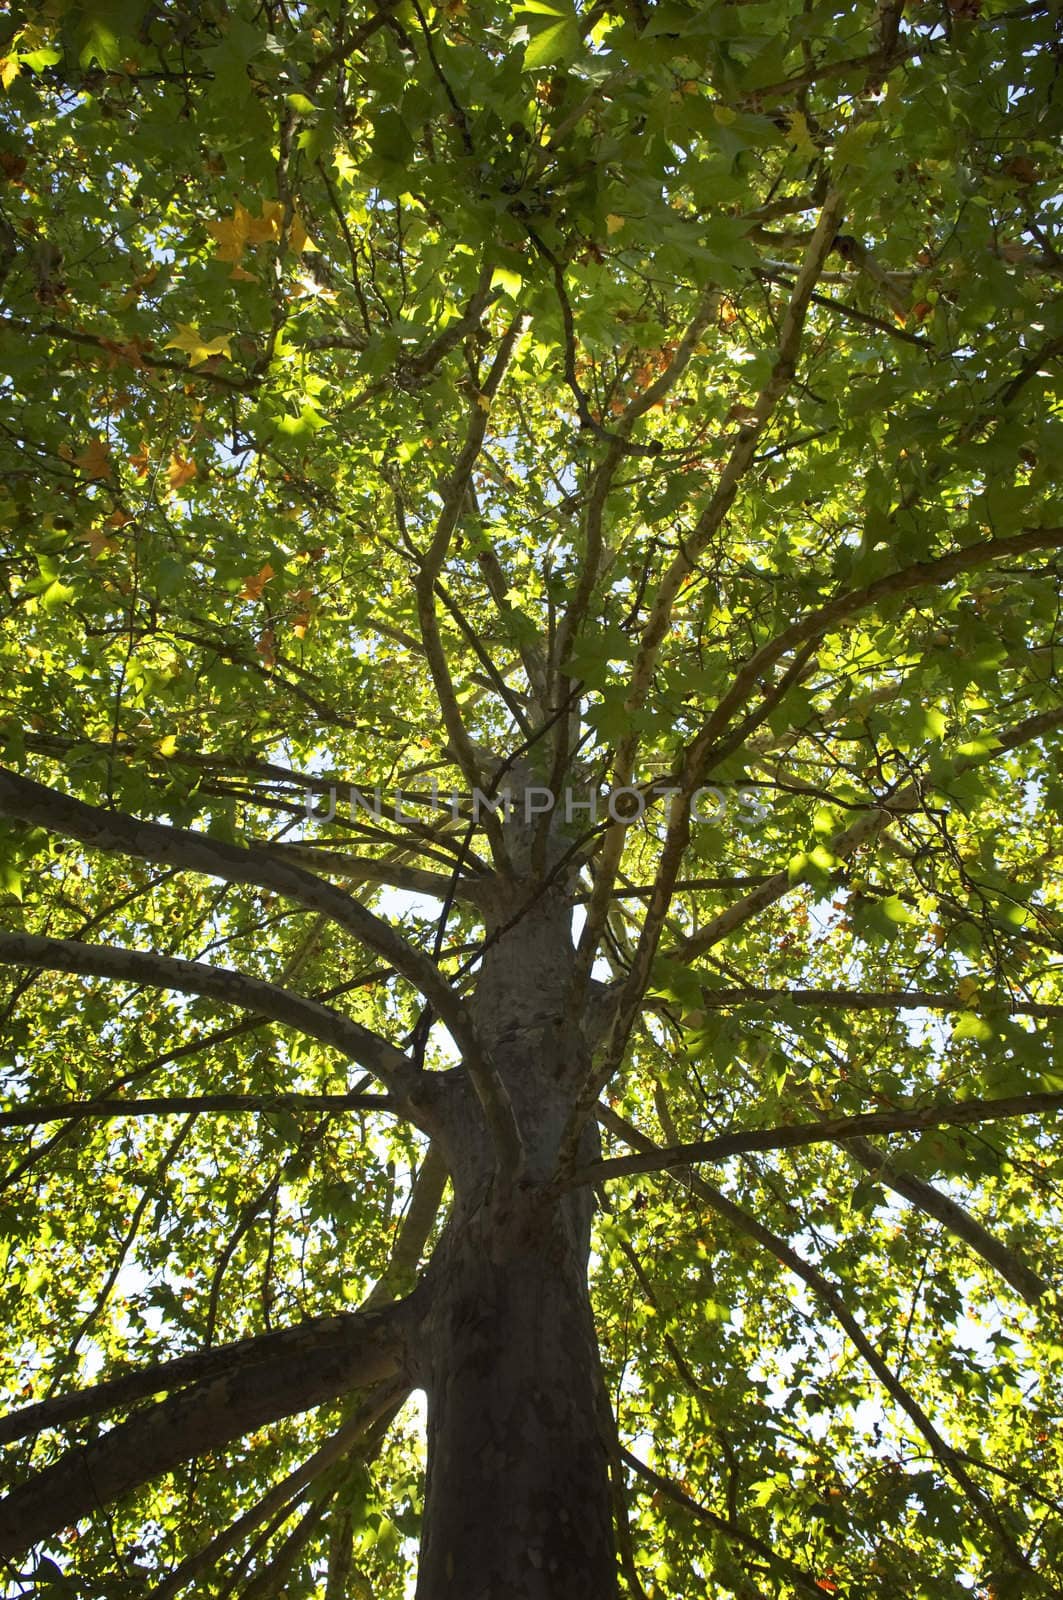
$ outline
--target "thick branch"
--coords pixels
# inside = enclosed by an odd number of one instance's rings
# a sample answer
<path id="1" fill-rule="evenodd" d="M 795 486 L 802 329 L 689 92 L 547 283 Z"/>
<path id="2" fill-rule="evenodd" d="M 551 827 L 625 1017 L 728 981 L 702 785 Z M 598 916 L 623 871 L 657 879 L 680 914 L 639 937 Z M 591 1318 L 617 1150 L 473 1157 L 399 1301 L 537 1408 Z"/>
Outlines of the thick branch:
<path id="1" fill-rule="evenodd" d="M 179 1465 L 275 1421 L 330 1401 L 352 1390 L 414 1372 L 417 1335 L 424 1307 L 420 1296 L 413 1296 L 382 1309 L 329 1318 L 211 1353 L 209 1358 L 228 1357 L 218 1373 L 123 1421 L 99 1438 L 74 1448 L 12 1490 L 0 1505 L 0 1555 L 13 1556 Z M 109 1405 L 122 1379 L 98 1387 L 109 1392 Z M 150 1374 L 144 1374 L 145 1392 L 149 1392 Z M 165 1379 L 165 1367 L 155 1373 Z"/>
<path id="2" fill-rule="evenodd" d="M 971 1008 L 971 1001 L 946 992 L 909 990 L 891 991 L 864 991 L 844 989 L 795 989 L 749 986 L 730 989 L 705 988 L 701 992 L 700 1004 L 704 1009 L 723 1010 L 746 1005 L 790 1004 L 842 1011 L 923 1009 L 950 1012 L 962 1012 Z M 1043 1018 L 1063 1017 L 1063 1005 L 1016 1000 L 993 994 L 993 1004 L 1000 1003 L 1007 1014 Z"/>

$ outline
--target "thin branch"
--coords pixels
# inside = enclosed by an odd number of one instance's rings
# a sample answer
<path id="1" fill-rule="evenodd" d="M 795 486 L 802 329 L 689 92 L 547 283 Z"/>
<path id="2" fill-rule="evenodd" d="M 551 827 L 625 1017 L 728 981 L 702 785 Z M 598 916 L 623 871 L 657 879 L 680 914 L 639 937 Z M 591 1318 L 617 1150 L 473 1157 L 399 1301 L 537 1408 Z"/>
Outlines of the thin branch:
<path id="1" fill-rule="evenodd" d="M 642 709 L 648 696 L 661 643 L 665 637 L 678 591 L 729 514 L 740 484 L 752 464 L 762 435 L 795 374 L 809 301 L 833 243 L 842 211 L 843 196 L 834 189 L 825 201 L 799 271 L 783 321 L 777 354 L 770 374 L 753 407 L 749 421 L 743 425 L 706 508 L 660 580 L 639 645 L 625 705 L 632 718 Z M 605 834 L 594 891 L 580 939 L 572 988 L 574 1006 L 581 1005 L 599 940 L 608 915 L 609 900 L 624 847 L 626 831 L 624 822 L 614 822 Z M 639 738 L 637 727 L 619 742 L 614 762 L 613 788 L 624 788 L 631 784 Z M 583 1121 L 591 1114 L 596 1093 L 591 1085 L 580 1104 L 566 1143 L 572 1146 L 576 1120 Z"/>
<path id="2" fill-rule="evenodd" d="M 1048 1283 L 956 1201 L 913 1173 L 895 1170 L 892 1159 L 864 1138 L 852 1137 L 843 1141 L 843 1147 L 862 1168 L 875 1174 L 881 1183 L 898 1194 L 919 1211 L 935 1220 L 963 1242 L 1030 1304 L 1035 1306 L 1048 1290 Z"/>
<path id="3" fill-rule="evenodd" d="M 203 1572 L 213 1567 L 220 1557 L 259 1527 L 279 1510 L 295 1508 L 315 1479 L 335 1462 L 342 1458 L 374 1422 L 392 1406 L 397 1398 L 408 1391 L 408 1385 L 401 1377 L 380 1385 L 325 1442 L 296 1468 L 268 1490 L 256 1504 L 187 1558 L 152 1591 L 151 1600 L 170 1600 Z"/>
<path id="4" fill-rule="evenodd" d="M 801 1592 L 822 1600 L 823 1592 L 811 1575 L 803 1571 L 786 1558 L 777 1555 L 771 1546 L 719 1514 L 695 1501 L 677 1485 L 642 1461 L 622 1445 L 619 1456 L 624 1464 L 651 1485 L 655 1491 L 743 1547 L 759 1555 L 775 1573 L 783 1577 Z"/>
<path id="5" fill-rule="evenodd" d="M 421 1078 L 407 1058 L 384 1038 L 326 1006 L 233 970 L 155 953 L 0 931 L 0 963 L 116 980 L 200 995 L 269 1018 L 328 1045 L 372 1072 L 405 1103 Z"/>
<path id="6" fill-rule="evenodd" d="M 57 1122 L 190 1114 L 241 1114 L 322 1110 L 336 1114 L 352 1111 L 394 1112 L 399 1108 L 391 1096 L 359 1093 L 344 1094 L 282 1093 L 273 1094 L 208 1094 L 132 1099 L 104 1099 L 74 1102 L 53 1102 L 24 1106 L 0 1112 L 0 1128 L 35 1127 Z"/>
<path id="7" fill-rule="evenodd" d="M 436 587 L 464 504 L 473 470 L 483 444 L 490 408 L 524 327 L 525 315 L 520 314 L 512 320 L 503 338 L 481 392 L 473 397 L 468 418 L 465 444 L 442 493 L 443 504 L 428 548 L 421 559 L 415 583 L 420 631 L 446 730 L 455 755 L 468 781 L 475 786 L 479 779 L 478 763 L 463 720 L 442 643 L 435 606 Z"/>
<path id="8" fill-rule="evenodd" d="M 1063 1110 L 1063 1092 L 1048 1092 L 988 1100 L 979 1099 L 904 1109 L 873 1112 L 782 1127 L 738 1130 L 706 1139 L 661 1148 L 647 1144 L 643 1154 L 612 1158 L 584 1165 L 573 1173 L 564 1186 L 600 1183 L 615 1178 L 709 1162 L 721 1162 L 737 1154 L 786 1149 L 861 1137 L 919 1131 L 931 1128 L 974 1125 Z M 608 1107 L 598 1106 L 599 1118 L 612 1128 Z M 628 1130 L 622 1136 L 635 1143 Z"/>
<path id="9" fill-rule="evenodd" d="M 788 870 L 781 870 L 666 953 L 672 958 L 690 961 L 730 935 L 733 931 L 795 887 Z M 869 809 L 865 815 L 826 842 L 826 848 L 839 862 L 848 859 L 859 848 L 875 839 L 902 816 L 909 815 L 923 805 L 923 782 L 914 782 L 896 793 L 886 802 Z M 934 789 L 947 793 L 949 781 L 1063 725 L 1063 707 L 1038 713 L 1009 729 L 995 733 L 996 747 L 974 756 L 956 757 L 950 773 L 938 773 L 933 782 Z"/>
<path id="10" fill-rule="evenodd" d="M 296 865 L 281 861 L 259 849 L 242 847 L 195 832 L 143 820 L 117 810 L 93 806 L 0 767 L 0 814 L 80 841 L 94 848 L 158 862 L 230 882 L 258 886 L 330 918 L 383 958 L 424 995 L 452 1035 L 474 1077 L 480 1065 L 480 1048 L 467 1008 L 434 963 L 382 920 L 344 891 Z"/>
<path id="11" fill-rule="evenodd" d="M 905 1413 L 964 1496 L 973 1511 L 1005 1548 L 1010 1561 L 1019 1571 L 1030 1572 L 1032 1567 L 999 1517 L 997 1508 L 966 1470 L 961 1453 L 951 1447 L 912 1394 L 900 1383 L 846 1304 L 842 1290 L 801 1257 L 790 1245 L 716 1188 L 692 1173 L 679 1173 L 676 1179 L 742 1232 L 753 1238 L 810 1289 L 827 1307 L 892 1400 Z M 646 1154 L 655 1149 L 653 1142 L 607 1107 L 599 1107 L 599 1118 L 609 1129 Z"/>

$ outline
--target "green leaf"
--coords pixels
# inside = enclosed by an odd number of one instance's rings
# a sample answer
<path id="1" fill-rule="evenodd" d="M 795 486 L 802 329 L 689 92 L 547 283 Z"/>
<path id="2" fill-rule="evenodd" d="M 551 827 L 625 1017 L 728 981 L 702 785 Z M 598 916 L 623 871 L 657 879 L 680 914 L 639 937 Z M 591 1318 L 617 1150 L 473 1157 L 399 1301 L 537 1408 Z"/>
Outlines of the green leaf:
<path id="1" fill-rule="evenodd" d="M 582 44 L 575 10 L 560 0 L 528 0 L 515 14 L 528 37 L 524 47 L 524 70 L 536 71 L 546 67 L 561 66 L 573 59 L 581 52 Z"/>

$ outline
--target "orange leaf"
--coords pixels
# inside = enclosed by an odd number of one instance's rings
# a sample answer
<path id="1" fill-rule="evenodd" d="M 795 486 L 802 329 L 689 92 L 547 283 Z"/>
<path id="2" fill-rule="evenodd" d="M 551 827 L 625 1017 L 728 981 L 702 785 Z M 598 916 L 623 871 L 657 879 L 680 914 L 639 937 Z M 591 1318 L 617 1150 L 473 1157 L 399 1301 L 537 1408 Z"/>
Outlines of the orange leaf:
<path id="1" fill-rule="evenodd" d="M 241 591 L 241 598 L 256 600 L 261 598 L 265 586 L 275 575 L 274 570 L 268 562 L 262 566 L 257 574 L 246 581 L 244 587 Z"/>
<path id="2" fill-rule="evenodd" d="M 91 479 L 113 479 L 113 471 L 108 448 L 101 440 L 97 439 L 91 442 L 82 453 L 74 458 L 74 464 Z"/>
<path id="3" fill-rule="evenodd" d="M 170 488 L 174 490 L 180 489 L 192 481 L 197 475 L 198 470 L 194 460 L 182 458 L 176 450 L 171 456 L 167 472 L 167 476 Z"/>
<path id="4" fill-rule="evenodd" d="M 272 628 L 266 628 L 259 636 L 257 643 L 257 649 L 267 667 L 273 667 L 276 661 L 275 650 L 276 639 Z"/>
<path id="5" fill-rule="evenodd" d="M 151 458 L 146 443 L 143 443 L 138 452 L 128 458 L 130 465 L 134 467 L 137 476 L 142 478 L 147 475 L 151 465 Z"/>

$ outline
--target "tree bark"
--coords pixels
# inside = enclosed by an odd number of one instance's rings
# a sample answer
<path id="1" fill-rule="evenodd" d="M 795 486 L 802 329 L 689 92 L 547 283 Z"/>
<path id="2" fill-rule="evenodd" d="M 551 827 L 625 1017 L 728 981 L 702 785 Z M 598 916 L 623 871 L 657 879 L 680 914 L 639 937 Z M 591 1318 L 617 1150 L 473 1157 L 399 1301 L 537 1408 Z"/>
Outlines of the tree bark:
<path id="1" fill-rule="evenodd" d="M 586 1278 L 586 1232 L 571 1205 L 528 1188 L 453 1225 L 442 1251 L 427 1328 L 428 1468 L 417 1600 L 607 1600 L 616 1593 L 607 1445 L 600 1425 L 601 1375 Z"/>
<path id="2" fill-rule="evenodd" d="M 601 1424 L 603 1392 L 588 1280 L 593 1193 L 588 1189 L 561 1195 L 554 1184 L 560 1139 L 590 1063 L 582 1032 L 565 1011 L 573 965 L 571 904 L 560 890 L 543 892 L 527 880 L 504 896 L 492 917 L 472 1010 L 479 1038 L 505 1088 L 520 1129 L 523 1165 L 519 1175 L 495 1170 L 472 1095 L 441 1112 L 441 1139 L 454 1186 L 454 1210 L 431 1266 L 430 1308 L 424 1325 L 425 1383 L 428 1399 L 428 1467 L 416 1600 L 609 1600 L 617 1594 L 607 1433 Z M 530 853 L 533 829 L 508 825 L 506 842 L 520 867 Z M 588 1126 L 582 1148 L 587 1160 L 599 1152 L 597 1130 Z"/>

